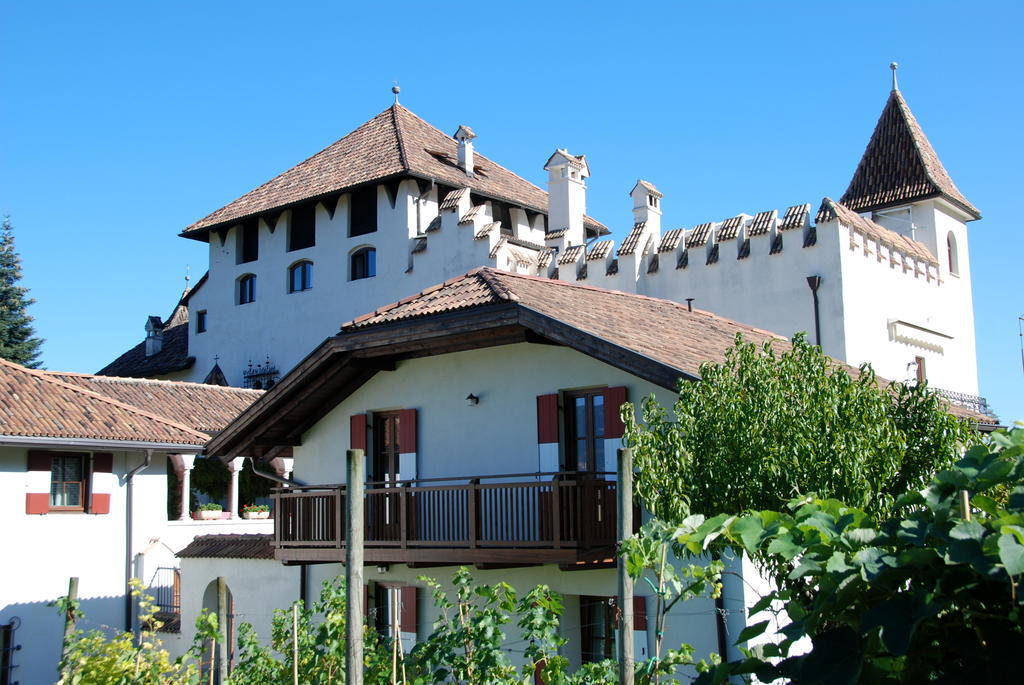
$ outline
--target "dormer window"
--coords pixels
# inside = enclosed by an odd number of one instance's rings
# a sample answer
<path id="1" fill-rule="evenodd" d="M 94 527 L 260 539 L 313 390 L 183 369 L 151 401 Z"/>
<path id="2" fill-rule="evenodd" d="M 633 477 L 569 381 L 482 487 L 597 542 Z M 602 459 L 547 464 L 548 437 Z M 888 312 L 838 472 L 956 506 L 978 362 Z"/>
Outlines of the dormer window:
<path id="1" fill-rule="evenodd" d="M 376 267 L 375 248 L 371 247 L 364 247 L 353 252 L 350 258 L 350 281 L 373 277 L 376 275 Z"/>
<path id="2" fill-rule="evenodd" d="M 301 292 L 312 288 L 312 269 L 313 263 L 307 260 L 294 263 L 289 269 L 289 292 Z"/>
<path id="3" fill-rule="evenodd" d="M 255 302 L 255 284 L 256 276 L 252 274 L 247 274 L 240 277 L 237 282 L 237 303 L 240 305 Z"/>

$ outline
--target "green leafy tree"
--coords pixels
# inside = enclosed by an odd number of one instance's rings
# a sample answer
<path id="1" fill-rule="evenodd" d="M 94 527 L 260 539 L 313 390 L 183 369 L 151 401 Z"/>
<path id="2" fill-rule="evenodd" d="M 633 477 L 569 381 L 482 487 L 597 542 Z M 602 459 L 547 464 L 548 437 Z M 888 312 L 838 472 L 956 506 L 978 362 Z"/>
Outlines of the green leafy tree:
<path id="1" fill-rule="evenodd" d="M 35 336 L 35 332 L 32 323 L 33 319 L 27 312 L 27 308 L 35 301 L 27 296 L 28 289 L 17 285 L 22 276 L 20 255 L 16 251 L 12 224 L 9 217 L 5 216 L 0 227 L 0 357 L 31 368 L 38 368 L 43 340 Z"/>
<path id="2" fill-rule="evenodd" d="M 699 382 L 681 381 L 673 417 L 650 396 L 643 403 L 643 422 L 637 422 L 631 406 L 624 410 L 627 443 L 634 448 L 637 493 L 652 514 L 676 524 L 692 514 L 737 513 L 747 509 L 778 509 L 795 496 L 811 493 L 841 500 L 872 513 L 887 513 L 900 494 L 923 486 L 931 473 L 952 463 L 978 437 L 966 422 L 948 415 L 944 401 L 924 387 L 893 383 L 882 387 L 867 364 L 853 375 L 797 334 L 790 348 L 779 354 L 768 341 L 761 348 L 738 337 L 722 363 L 702 364 Z"/>
<path id="3" fill-rule="evenodd" d="M 806 497 L 793 500 L 786 511 L 756 511 L 737 516 L 722 514 L 706 520 L 700 516 L 675 532 L 676 541 L 697 555 L 725 544 L 755 557 L 776 559 L 775 567 L 788 570 L 777 578 L 781 589 L 763 598 L 750 612 L 785 611 L 791 621 L 782 631 L 780 642 L 747 650 L 743 660 L 706 669 L 698 683 L 724 683 L 752 673 L 765 682 L 781 679 L 803 683 L 822 683 L 1019 682 L 1020 656 L 1024 649 L 1024 477 L 1024 426 L 994 435 L 990 444 L 972 447 L 952 468 L 939 472 L 924 489 L 907 492 L 895 502 L 893 515 L 877 517 L 833 499 Z M 738 637 L 739 643 L 763 633 L 769 621 L 748 626 Z M 790 653 L 797 641 L 810 637 L 811 650 L 801 654 Z M 814 592 L 793 592 L 793 583 L 813 585 Z M 970 505 L 961 503 L 965 492 Z"/>

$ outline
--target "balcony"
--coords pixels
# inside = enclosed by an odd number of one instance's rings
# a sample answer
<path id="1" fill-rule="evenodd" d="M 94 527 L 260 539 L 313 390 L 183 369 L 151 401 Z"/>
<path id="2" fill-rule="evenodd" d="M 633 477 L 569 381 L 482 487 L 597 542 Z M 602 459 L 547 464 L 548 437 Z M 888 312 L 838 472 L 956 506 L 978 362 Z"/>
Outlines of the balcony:
<path id="1" fill-rule="evenodd" d="M 616 540 L 616 484 L 603 473 L 548 473 L 504 475 L 465 479 L 433 479 L 366 484 L 364 507 L 364 556 L 367 564 L 403 563 L 413 565 L 477 564 L 482 565 L 576 564 L 613 557 Z M 342 484 L 280 488 L 273 492 L 275 517 L 274 530 L 275 558 L 286 563 L 341 562 L 345 556 L 345 488 Z"/>

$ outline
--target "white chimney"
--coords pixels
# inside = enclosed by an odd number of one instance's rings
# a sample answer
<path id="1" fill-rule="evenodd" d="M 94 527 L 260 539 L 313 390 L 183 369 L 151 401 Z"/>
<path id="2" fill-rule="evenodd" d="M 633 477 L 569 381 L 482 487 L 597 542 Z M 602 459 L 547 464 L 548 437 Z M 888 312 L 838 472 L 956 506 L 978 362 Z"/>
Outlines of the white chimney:
<path id="1" fill-rule="evenodd" d="M 647 229 L 655 235 L 660 235 L 660 225 L 662 212 L 661 205 L 662 194 L 653 184 L 639 179 L 630 194 L 634 202 L 633 211 L 634 220 L 636 224 L 645 223 Z"/>
<path id="2" fill-rule="evenodd" d="M 458 164 L 468 176 L 474 177 L 474 154 L 472 141 L 477 135 L 467 126 L 461 125 L 454 135 L 454 137 L 458 142 Z"/>
<path id="3" fill-rule="evenodd" d="M 146 332 L 145 347 L 145 354 L 147 358 L 159 353 L 162 349 L 163 339 L 163 325 L 160 317 L 154 316 L 148 316 L 145 328 Z"/>
<path id="4" fill-rule="evenodd" d="M 561 244 L 565 247 L 584 244 L 586 240 L 583 221 L 585 213 L 586 190 L 585 179 L 590 176 L 589 168 L 584 155 L 576 156 L 563 149 L 558 149 L 549 159 L 543 168 L 549 172 L 548 185 L 549 201 L 548 224 L 548 232 L 566 230 Z"/>

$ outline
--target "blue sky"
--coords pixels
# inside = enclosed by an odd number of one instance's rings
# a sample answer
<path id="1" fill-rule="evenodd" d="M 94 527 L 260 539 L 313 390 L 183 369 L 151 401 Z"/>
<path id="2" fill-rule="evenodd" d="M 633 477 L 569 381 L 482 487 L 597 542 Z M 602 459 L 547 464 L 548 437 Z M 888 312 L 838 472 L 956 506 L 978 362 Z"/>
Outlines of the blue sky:
<path id="1" fill-rule="evenodd" d="M 400 81 L 403 104 L 446 132 L 472 125 L 480 151 L 543 187 L 543 162 L 556 146 L 589 155 L 588 211 L 622 235 L 631 223 L 628 193 L 638 176 L 653 181 L 664 193 L 665 225 L 673 227 L 842 195 L 888 95 L 890 60 L 899 61 L 901 89 L 957 185 L 985 216 L 970 227 L 981 390 L 1005 422 L 1024 417 L 1024 379 L 1016 318 L 1024 313 L 1020 282 L 1021 92 L 1021 3 L 874 2 L 836 3 L 414 3 L 2 2 L 0 6 L 0 151 L 0 207 L 14 222 L 38 332 L 47 339 L 43 357 L 46 367 L 92 373 L 142 338 L 146 314 L 167 316 L 182 288 L 187 267 L 195 280 L 206 269 L 206 245 L 176 237 L 182 228 L 334 141 L 392 103 L 391 81 Z"/>

